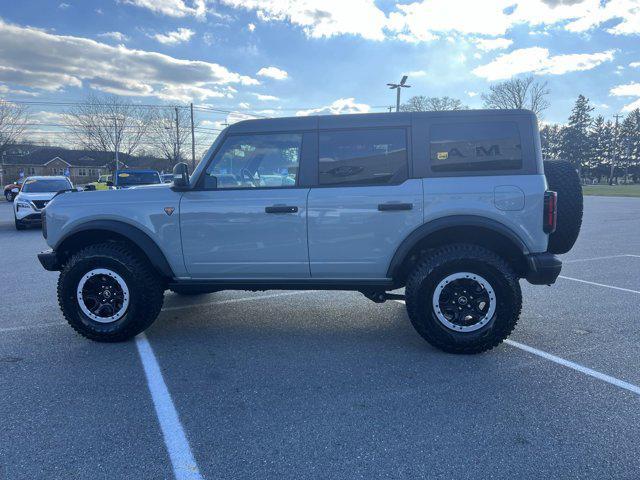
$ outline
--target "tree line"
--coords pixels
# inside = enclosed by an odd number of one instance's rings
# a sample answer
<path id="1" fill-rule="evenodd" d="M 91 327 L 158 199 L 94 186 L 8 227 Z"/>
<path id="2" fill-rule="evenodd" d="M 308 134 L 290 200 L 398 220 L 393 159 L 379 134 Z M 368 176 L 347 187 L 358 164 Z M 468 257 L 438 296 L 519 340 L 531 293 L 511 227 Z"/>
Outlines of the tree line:
<path id="1" fill-rule="evenodd" d="M 585 96 L 579 94 L 566 124 L 545 124 L 540 131 L 543 155 L 547 159 L 562 159 L 571 162 L 578 171 L 585 182 L 598 183 L 637 183 L 640 179 L 640 109 L 635 109 L 624 116 L 616 115 L 614 120 L 605 118 L 601 115 L 593 117 L 591 113 L 594 109 Z"/>
<path id="2" fill-rule="evenodd" d="M 127 155 L 152 156 L 163 158 L 171 166 L 180 161 L 190 161 L 192 154 L 192 133 L 190 109 L 183 106 L 161 106 L 139 105 L 121 97 L 90 95 L 81 103 L 77 103 L 61 113 L 53 127 L 60 129 L 57 134 L 57 142 L 46 143 L 62 143 L 95 152 L 116 152 Z M 37 136 L 39 131 L 31 131 L 28 127 L 37 127 L 48 124 L 41 122 L 26 106 L 0 99 L 0 154 L 10 146 L 17 144 L 32 144 L 31 135 Z M 196 141 L 202 143 L 203 137 L 208 134 L 201 130 L 197 118 L 194 122 Z M 205 143 L 210 144 L 210 139 Z"/>

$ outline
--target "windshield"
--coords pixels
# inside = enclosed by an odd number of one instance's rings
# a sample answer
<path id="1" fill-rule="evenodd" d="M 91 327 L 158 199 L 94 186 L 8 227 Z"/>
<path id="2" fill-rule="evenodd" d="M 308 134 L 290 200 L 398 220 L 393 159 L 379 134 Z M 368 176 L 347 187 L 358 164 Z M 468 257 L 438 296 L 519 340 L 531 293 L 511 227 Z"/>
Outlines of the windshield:
<path id="1" fill-rule="evenodd" d="M 138 185 L 157 184 L 161 183 L 159 175 L 157 172 L 122 172 L 118 173 L 117 180 L 117 185 L 121 186 L 126 185 Z"/>
<path id="2" fill-rule="evenodd" d="M 60 179 L 29 179 L 24 182 L 21 192 L 30 193 L 57 192 L 61 190 L 73 188 L 68 180 Z"/>

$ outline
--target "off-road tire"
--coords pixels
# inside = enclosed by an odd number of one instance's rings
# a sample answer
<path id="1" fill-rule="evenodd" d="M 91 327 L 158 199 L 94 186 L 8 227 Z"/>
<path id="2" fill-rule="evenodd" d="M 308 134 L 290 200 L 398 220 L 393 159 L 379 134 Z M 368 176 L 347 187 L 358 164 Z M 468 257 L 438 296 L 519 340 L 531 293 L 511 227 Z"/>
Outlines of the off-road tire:
<path id="1" fill-rule="evenodd" d="M 13 202 L 15 197 L 14 198 L 14 194 L 10 191 L 8 191 L 4 194 L 7 201 L 8 202 Z"/>
<path id="2" fill-rule="evenodd" d="M 24 230 L 28 227 L 20 220 L 19 220 L 15 217 L 14 216 L 15 226 L 16 230 L 22 231 L 20 230 Z"/>
<path id="3" fill-rule="evenodd" d="M 147 261 L 125 244 L 112 242 L 107 242 L 89 246 L 74 254 L 65 265 L 60 274 L 58 282 L 58 301 L 65 318 L 74 330 L 86 338 L 101 342 L 117 342 L 129 339 L 142 332 L 154 322 L 163 307 L 164 285 L 162 279 Z M 123 317 L 111 323 L 101 323 L 94 321 L 85 315 L 80 308 L 76 295 L 76 290 L 82 276 L 95 268 L 107 268 L 120 275 L 125 282 L 130 294 L 130 301 L 127 311 Z"/>
<path id="4" fill-rule="evenodd" d="M 416 331 L 428 342 L 435 347 L 450 353 L 473 354 L 486 351 L 498 345 L 507 338 L 515 327 L 521 311 L 522 299 L 518 278 L 505 260 L 493 252 L 482 247 L 470 244 L 454 244 L 435 249 L 421 258 L 409 275 L 405 290 L 408 315 Z M 455 331 L 447 327 L 438 320 L 432 304 L 433 291 L 439 283 L 449 275 L 459 272 L 469 272 L 480 275 L 490 283 L 495 293 L 496 308 L 491 320 L 476 331 L 468 332 Z"/>
<path id="5" fill-rule="evenodd" d="M 563 161 L 544 161 L 544 171 L 550 190 L 557 192 L 557 228 L 549 237 L 548 252 L 556 254 L 564 254 L 571 250 L 577 239 L 581 228 L 583 213 L 583 198 L 580 178 L 574 167 L 570 163 Z"/>

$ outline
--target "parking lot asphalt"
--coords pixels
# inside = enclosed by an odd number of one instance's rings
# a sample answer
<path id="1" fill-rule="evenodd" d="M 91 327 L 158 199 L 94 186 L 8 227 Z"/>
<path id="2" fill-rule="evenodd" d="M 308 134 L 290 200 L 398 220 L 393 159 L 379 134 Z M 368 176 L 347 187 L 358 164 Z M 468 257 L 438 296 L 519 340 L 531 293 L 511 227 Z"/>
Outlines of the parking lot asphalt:
<path id="1" fill-rule="evenodd" d="M 167 292 L 164 311 L 142 339 L 118 344 L 97 344 L 79 337 L 65 323 L 56 303 L 56 273 L 43 271 L 34 254 L 47 247 L 38 229 L 15 232 L 10 203 L 0 203 L 0 479 L 78 478 L 337 479 L 416 478 L 639 478 L 640 466 L 640 199 L 587 197 L 584 226 L 576 247 L 566 256 L 562 276 L 553 287 L 535 287 L 523 282 L 524 312 L 510 342 L 477 356 L 456 356 L 434 350 L 413 331 L 401 302 L 374 304 L 355 292 L 224 292 L 185 298 Z M 146 340 L 154 353 L 144 353 L 139 343 Z"/>

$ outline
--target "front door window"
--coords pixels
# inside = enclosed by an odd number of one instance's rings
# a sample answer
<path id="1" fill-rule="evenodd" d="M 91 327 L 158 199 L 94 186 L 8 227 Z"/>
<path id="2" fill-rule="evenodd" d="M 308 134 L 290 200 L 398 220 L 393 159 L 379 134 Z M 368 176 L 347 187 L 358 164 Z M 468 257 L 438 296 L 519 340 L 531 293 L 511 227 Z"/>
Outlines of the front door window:
<path id="1" fill-rule="evenodd" d="M 293 187 L 297 185 L 302 139 L 302 134 L 262 134 L 236 135 L 228 137 L 205 172 L 205 188 L 207 184 L 207 177 L 217 177 L 217 189 L 266 188 L 272 188 Z"/>

